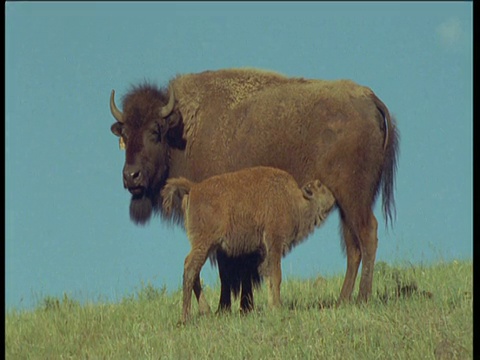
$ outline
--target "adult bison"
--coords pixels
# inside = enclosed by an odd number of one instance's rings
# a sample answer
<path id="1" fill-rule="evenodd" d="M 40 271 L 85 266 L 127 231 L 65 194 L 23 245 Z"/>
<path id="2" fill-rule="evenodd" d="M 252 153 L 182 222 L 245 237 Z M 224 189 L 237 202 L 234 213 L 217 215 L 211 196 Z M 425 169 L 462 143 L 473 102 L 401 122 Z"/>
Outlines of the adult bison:
<path id="1" fill-rule="evenodd" d="M 384 103 L 368 88 L 347 80 L 331 81 L 289 78 L 276 73 L 251 69 L 228 69 L 194 74 L 179 75 L 170 81 L 168 90 L 145 84 L 133 87 L 123 100 L 123 112 L 115 106 L 113 90 L 110 99 L 111 112 L 116 121 L 110 128 L 126 146 L 126 159 L 123 171 L 124 186 L 131 192 L 130 215 L 134 223 L 145 224 L 154 212 L 162 215 L 161 190 L 169 177 L 184 177 L 196 182 L 218 174 L 260 165 L 280 168 L 290 173 L 300 185 L 317 178 L 328 187 L 336 198 L 342 225 L 343 245 L 347 258 L 346 274 L 338 302 L 350 300 L 361 260 L 362 268 L 358 300 L 366 301 L 372 292 L 373 271 L 377 247 L 377 221 L 372 210 L 378 191 L 382 186 L 383 210 L 387 222 L 392 220 L 394 209 L 394 186 L 398 141 L 397 128 Z M 224 254 L 218 254 L 222 291 L 220 305 L 230 302 L 228 287 L 239 287 L 238 283 L 227 283 L 226 269 L 242 265 Z M 180 205 L 174 209 L 173 219 L 180 221 L 182 214 Z M 247 271 L 248 277 L 258 275 Z"/>

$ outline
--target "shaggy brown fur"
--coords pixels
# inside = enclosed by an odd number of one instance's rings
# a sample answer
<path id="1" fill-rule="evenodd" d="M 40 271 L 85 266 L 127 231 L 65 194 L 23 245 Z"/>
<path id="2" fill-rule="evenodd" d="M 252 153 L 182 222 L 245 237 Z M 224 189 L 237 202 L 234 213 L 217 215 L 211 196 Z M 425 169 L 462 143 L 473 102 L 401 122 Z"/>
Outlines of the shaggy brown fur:
<path id="1" fill-rule="evenodd" d="M 154 212 L 158 212 L 165 218 L 181 220 L 183 216 L 179 204 L 170 217 L 162 212 L 160 191 L 167 178 L 182 176 L 196 182 L 220 174 L 258 165 L 271 166 L 287 171 L 301 184 L 319 178 L 332 192 L 337 200 L 342 226 L 343 242 L 347 257 L 347 269 L 339 301 L 351 299 L 360 263 L 362 268 L 358 300 L 367 300 L 372 291 L 373 270 L 377 246 L 377 221 L 372 210 L 380 186 L 383 191 L 383 209 L 387 222 L 394 217 L 394 187 L 398 142 L 398 132 L 387 108 L 370 89 L 346 80 L 330 81 L 288 78 L 279 74 L 251 69 L 229 69 L 177 76 L 168 84 L 174 91 L 175 105 L 172 113 L 163 119 L 150 110 L 152 105 L 165 106 L 169 97 L 166 89 L 159 89 L 157 95 L 144 89 L 134 90 L 124 99 L 124 124 L 112 124 L 112 132 L 125 138 L 127 155 L 124 170 L 125 185 L 132 193 L 132 202 L 140 203 L 131 214 L 134 221 L 144 224 Z M 144 100 L 137 100 L 133 95 L 137 90 Z M 140 124 L 132 120 L 134 116 L 142 120 Z"/>
<path id="2" fill-rule="evenodd" d="M 176 198 L 183 196 L 182 207 L 185 218 L 185 226 L 192 248 L 186 259 L 183 280 L 183 309 L 182 320 L 186 321 L 189 315 L 192 289 L 199 283 L 200 270 L 209 256 L 220 249 L 230 257 L 238 257 L 246 254 L 259 253 L 264 254 L 264 258 L 259 267 L 260 274 L 266 277 L 268 283 L 269 305 L 280 306 L 281 258 L 313 232 L 314 228 L 321 225 L 335 203 L 334 195 L 318 180 L 312 181 L 300 188 L 292 176 L 284 171 L 268 167 L 255 167 L 211 177 L 199 183 L 194 183 L 184 178 L 169 179 L 162 191 L 163 208 L 167 215 L 172 211 L 172 205 Z"/>

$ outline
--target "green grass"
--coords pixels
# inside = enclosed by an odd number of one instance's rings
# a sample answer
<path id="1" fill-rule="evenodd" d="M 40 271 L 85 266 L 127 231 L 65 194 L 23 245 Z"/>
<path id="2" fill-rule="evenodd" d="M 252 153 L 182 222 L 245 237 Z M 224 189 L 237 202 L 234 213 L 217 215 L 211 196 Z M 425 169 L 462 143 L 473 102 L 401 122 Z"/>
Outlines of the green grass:
<path id="1" fill-rule="evenodd" d="M 346 304 L 336 309 L 333 305 L 340 291 L 344 275 L 325 279 L 320 277 L 308 280 L 284 279 L 282 286 L 283 308 L 276 310 L 268 309 L 265 285 L 255 292 L 256 310 L 247 316 L 239 314 L 237 301 L 231 314 L 198 316 L 196 302 L 192 301 L 193 320 L 185 326 L 177 326 L 181 311 L 181 290 L 169 295 L 165 290 L 146 285 L 136 294 L 116 304 L 80 304 L 66 296 L 60 299 L 48 297 L 33 311 L 10 311 L 6 313 L 5 331 L 6 359 L 336 359 L 473 359 L 473 303 L 472 261 L 455 261 L 428 266 L 393 267 L 381 262 L 376 264 L 373 297 L 367 305 Z M 205 288 L 212 310 L 216 309 L 220 289 Z"/>

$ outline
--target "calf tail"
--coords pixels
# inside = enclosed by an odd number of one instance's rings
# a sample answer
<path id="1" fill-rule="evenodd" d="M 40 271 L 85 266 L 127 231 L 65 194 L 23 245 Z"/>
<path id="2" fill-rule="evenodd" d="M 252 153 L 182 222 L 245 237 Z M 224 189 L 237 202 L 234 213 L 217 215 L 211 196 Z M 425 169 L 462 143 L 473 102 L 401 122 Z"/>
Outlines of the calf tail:
<path id="1" fill-rule="evenodd" d="M 182 177 L 178 178 L 174 178 L 168 179 L 166 184 L 161 191 L 162 201 L 162 216 L 166 219 L 171 220 L 176 223 L 181 223 L 183 219 L 182 201 L 185 195 L 188 195 L 194 183 L 187 179 Z"/>

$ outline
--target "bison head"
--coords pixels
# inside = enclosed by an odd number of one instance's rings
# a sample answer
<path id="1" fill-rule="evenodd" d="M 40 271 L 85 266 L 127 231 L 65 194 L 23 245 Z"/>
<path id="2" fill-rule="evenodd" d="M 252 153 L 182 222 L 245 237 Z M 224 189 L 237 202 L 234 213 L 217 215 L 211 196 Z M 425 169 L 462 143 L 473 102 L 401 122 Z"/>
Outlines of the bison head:
<path id="1" fill-rule="evenodd" d="M 151 85 L 145 84 L 134 88 L 123 98 L 123 112 L 117 108 L 114 98 L 115 93 L 112 89 L 110 101 L 111 112 L 116 121 L 111 127 L 111 132 L 120 138 L 120 147 L 126 149 L 126 159 L 123 169 L 123 185 L 132 195 L 130 206 L 130 217 L 136 224 L 145 224 L 150 218 L 153 211 L 157 211 L 160 206 L 159 202 L 160 190 L 168 176 L 169 162 L 169 152 L 171 147 L 185 148 L 185 144 L 181 138 L 183 130 L 178 128 L 183 126 L 179 114 L 174 111 L 175 105 L 175 98 L 172 86 L 168 91 L 163 91 Z"/>

